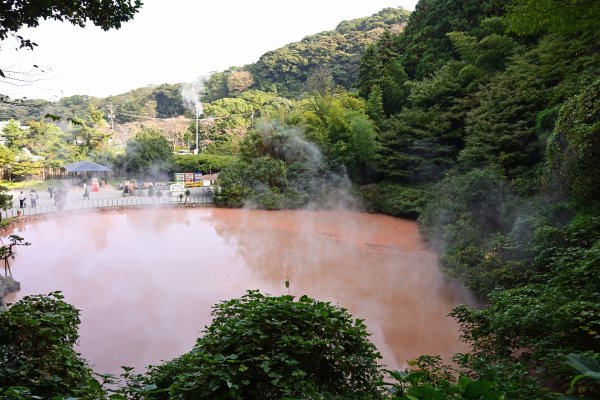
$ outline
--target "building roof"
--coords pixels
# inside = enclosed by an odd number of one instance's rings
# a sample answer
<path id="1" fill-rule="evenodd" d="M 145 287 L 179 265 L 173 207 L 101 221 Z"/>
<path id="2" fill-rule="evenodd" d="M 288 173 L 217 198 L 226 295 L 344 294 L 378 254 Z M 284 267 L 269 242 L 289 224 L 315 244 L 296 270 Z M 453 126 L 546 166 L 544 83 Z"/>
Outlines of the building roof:
<path id="1" fill-rule="evenodd" d="M 78 161 L 80 162 L 71 163 L 64 166 L 65 169 L 69 172 L 109 172 L 112 170 L 107 167 L 90 161 Z"/>

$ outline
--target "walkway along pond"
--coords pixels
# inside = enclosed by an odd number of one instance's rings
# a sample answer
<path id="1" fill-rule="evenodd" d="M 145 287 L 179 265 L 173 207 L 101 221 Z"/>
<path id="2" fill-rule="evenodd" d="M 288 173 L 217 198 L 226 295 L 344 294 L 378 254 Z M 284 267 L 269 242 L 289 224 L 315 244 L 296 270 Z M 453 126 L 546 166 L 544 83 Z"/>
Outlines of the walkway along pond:
<path id="1" fill-rule="evenodd" d="M 67 201 L 62 208 L 51 202 L 51 204 L 39 204 L 35 207 L 30 207 L 20 208 L 16 207 L 6 210 L 1 210 L 2 219 L 10 218 L 23 217 L 61 212 L 66 212 L 73 210 L 116 207 L 120 208 L 132 206 L 178 206 L 182 205 L 209 206 L 213 205 L 213 196 L 206 194 L 202 195 L 193 195 L 181 198 L 165 196 L 159 197 L 144 197 L 140 196 L 122 197 L 114 197 L 91 199 L 80 199 Z"/>

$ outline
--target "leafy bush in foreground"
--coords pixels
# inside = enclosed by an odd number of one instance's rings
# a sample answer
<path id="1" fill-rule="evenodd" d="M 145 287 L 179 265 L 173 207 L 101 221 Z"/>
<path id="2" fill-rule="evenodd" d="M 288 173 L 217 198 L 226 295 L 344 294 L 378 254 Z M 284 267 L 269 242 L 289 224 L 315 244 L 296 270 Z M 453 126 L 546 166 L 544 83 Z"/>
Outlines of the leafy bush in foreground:
<path id="1" fill-rule="evenodd" d="M 366 325 L 360 320 L 353 320 L 345 309 L 303 296 L 295 301 L 293 296 L 270 297 L 255 291 L 249 291 L 243 297 L 222 302 L 213 307 L 213 321 L 192 351 L 176 359 L 151 368 L 145 380 L 160 387 L 158 393 L 150 398 L 165 398 L 196 399 L 200 398 L 223 399 L 337 398 L 352 399 L 371 399 L 380 398 L 377 382 L 382 378 L 376 360 L 380 357 L 375 347 L 367 338 Z M 160 392 L 161 388 L 169 388 L 168 393 Z"/>
<path id="2" fill-rule="evenodd" d="M 100 386 L 93 377 L 92 371 L 73 347 L 78 339 L 79 311 L 62 300 L 63 296 L 58 291 L 45 296 L 27 296 L 4 311 L 0 312 L 0 395 L 3 388 L 24 386 L 37 395 L 47 397 L 58 395 L 88 395 Z"/>

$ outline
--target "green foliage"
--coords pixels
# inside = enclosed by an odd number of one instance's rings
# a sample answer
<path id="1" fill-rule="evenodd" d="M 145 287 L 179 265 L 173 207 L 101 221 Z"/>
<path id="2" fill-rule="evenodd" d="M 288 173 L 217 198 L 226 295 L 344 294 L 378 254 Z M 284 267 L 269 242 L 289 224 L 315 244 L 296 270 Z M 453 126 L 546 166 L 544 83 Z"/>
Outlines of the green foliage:
<path id="1" fill-rule="evenodd" d="M 220 207 L 234 207 L 236 208 L 243 207 L 245 202 L 252 194 L 251 188 L 248 186 L 244 176 L 248 164 L 242 161 L 238 161 L 227 166 L 221 170 L 218 183 L 219 184 L 217 192 L 214 198 L 215 204 Z"/>
<path id="2" fill-rule="evenodd" d="M 600 79 L 590 86 L 582 89 L 581 93 L 570 100 L 561 108 L 555 129 L 549 141 L 547 150 L 549 171 L 552 175 L 558 188 L 566 191 L 568 196 L 581 206 L 592 207 L 599 204 L 600 198 L 600 166 L 598 162 L 600 158 Z"/>
<path id="3" fill-rule="evenodd" d="M 450 40 L 455 51 L 460 55 L 460 59 L 466 62 L 471 66 L 477 69 L 476 74 L 480 76 L 487 73 L 491 73 L 504 70 L 506 65 L 507 60 L 512 54 L 518 43 L 512 38 L 502 35 L 503 26 L 499 18 L 492 18 L 482 21 L 482 28 L 498 23 L 499 30 L 478 40 L 476 36 L 471 36 L 464 32 L 451 32 L 447 35 Z M 467 71 L 462 70 L 463 74 Z"/>
<path id="4" fill-rule="evenodd" d="M 18 121 L 11 119 L 5 127 L 3 128 L 2 133 L 6 140 L 6 147 L 15 150 L 22 146 L 26 135 L 24 131 L 20 127 Z"/>
<path id="5" fill-rule="evenodd" d="M 509 3 L 507 18 L 510 29 L 521 34 L 532 34 L 549 32 L 554 33 L 571 35 L 576 34 L 590 35 L 597 40 L 598 38 L 597 23 L 600 18 L 600 5 L 597 1 L 577 0 L 513 0 Z"/>
<path id="6" fill-rule="evenodd" d="M 287 187 L 287 169 L 284 161 L 267 156 L 252 159 L 250 163 L 239 162 L 228 165 L 221 172 L 219 176 L 219 190 L 214 200 L 218 205 L 228 207 L 240 207 L 246 204 L 250 204 L 263 209 L 281 209 L 285 207 L 283 194 Z"/>
<path id="7" fill-rule="evenodd" d="M 168 118 L 183 115 L 185 110 L 184 111 L 180 85 L 175 85 L 164 84 L 155 88 L 152 94 L 156 103 L 156 118 Z"/>
<path id="8" fill-rule="evenodd" d="M 318 120 L 313 113 L 308 113 L 312 123 L 320 129 L 320 124 L 330 124 L 332 135 L 339 138 L 334 146 L 328 147 L 335 156 L 330 158 L 330 165 L 326 164 L 327 159 L 316 145 L 308 140 L 301 130 L 275 121 L 261 121 L 257 129 L 245 137 L 240 146 L 240 154 L 241 162 L 223 169 L 219 179 L 220 193 L 215 197 L 217 204 L 238 207 L 245 203 L 263 208 L 298 208 L 311 203 L 316 206 L 323 207 L 340 206 L 339 202 L 347 204 L 350 198 L 348 192 L 350 185 L 343 169 L 339 170 L 336 162 L 343 162 L 351 166 L 360 160 L 354 158 L 359 152 L 354 153 L 350 140 L 350 122 L 357 124 L 354 128 L 357 136 L 364 127 L 363 133 L 369 138 L 373 128 L 372 123 L 361 113 L 347 112 L 342 104 L 338 102 L 331 113 L 323 113 Z M 328 144 L 331 140 L 323 135 L 323 143 Z M 318 106 L 326 103 L 311 103 Z M 363 106 L 359 100 L 356 106 Z M 366 145 L 374 144 L 368 141 Z M 353 98 L 351 104 L 355 103 Z"/>
<path id="9" fill-rule="evenodd" d="M 376 153 L 378 146 L 376 142 L 376 131 L 373 123 L 365 114 L 358 114 L 351 117 L 348 128 L 349 132 L 349 140 L 350 150 L 354 156 L 352 162 L 355 166 L 353 169 L 359 180 L 364 182 L 368 171 L 367 170 L 375 161 L 376 157 Z"/>
<path id="10" fill-rule="evenodd" d="M 222 302 L 214 306 L 212 314 L 213 320 L 199 339 L 192 351 L 176 359 L 150 369 L 145 379 L 161 388 L 168 389 L 168 393 L 158 394 L 149 398 L 170 398 L 193 399 L 201 398 L 224 399 L 328 398 L 367 399 L 381 398 L 375 384 L 381 377 L 376 361 L 380 357 L 373 344 L 368 341 L 366 328 L 362 320 L 354 320 L 345 309 L 303 296 L 296 300 L 291 296 L 269 297 L 254 290 L 239 298 Z"/>
<path id="11" fill-rule="evenodd" d="M 451 43 L 446 34 L 457 31 L 469 33 L 476 32 L 480 29 L 480 24 L 484 19 L 503 15 L 505 2 L 500 0 L 467 0 L 459 3 L 451 0 L 421 0 L 417 4 L 398 43 L 400 50 L 402 64 L 410 78 L 422 79 L 432 73 L 448 61 L 454 58 L 454 54 Z"/>
<path id="12" fill-rule="evenodd" d="M 172 155 L 170 143 L 167 140 L 159 131 L 153 130 L 146 130 L 139 133 L 127 142 L 126 151 L 124 157 L 121 161 L 126 171 L 136 174 L 144 174 L 148 176 L 155 176 L 161 173 L 167 172 L 171 169 Z"/>
<path id="13" fill-rule="evenodd" d="M 13 164 L 15 160 L 15 156 L 14 152 L 7 147 L 1 144 L 0 149 L 0 165 L 2 168 L 6 168 L 8 166 Z"/>
<path id="14" fill-rule="evenodd" d="M 236 162 L 238 157 L 225 155 L 213 154 L 203 152 L 197 155 L 174 155 L 173 160 L 173 168 L 174 172 L 181 172 L 185 171 L 190 172 L 195 172 L 199 171 L 205 173 L 211 173 L 218 172 L 228 165 Z"/>
<path id="15" fill-rule="evenodd" d="M 366 111 L 370 118 L 379 126 L 381 125 L 384 116 L 383 99 L 383 93 L 381 89 L 378 85 L 373 85 L 370 89 L 369 93 L 366 107 Z"/>
<path id="16" fill-rule="evenodd" d="M 463 147 L 464 129 L 464 120 L 469 104 L 461 100 L 465 93 L 458 76 L 464 64 L 451 62 L 438 70 L 432 77 L 410 84 L 411 92 L 408 98 L 410 105 L 405 107 L 382 124 L 380 139 L 381 149 L 378 169 L 383 178 L 399 182 L 426 182 L 437 181 L 444 172 L 455 165 L 458 152 Z"/>
<path id="17" fill-rule="evenodd" d="M 0 209 L 5 210 L 7 210 L 13 207 L 13 195 L 6 193 L 10 190 L 8 187 L 0 185 Z M 2 218 L 2 216 L 1 211 L 0 213 L 0 222 Z"/>
<path id="18" fill-rule="evenodd" d="M 227 83 L 227 79 L 228 75 L 232 72 L 231 68 L 227 70 L 222 72 L 216 72 L 212 73 L 205 83 L 204 88 L 204 93 L 201 99 L 206 102 L 212 102 L 219 99 L 226 97 L 228 94 Z"/>
<path id="19" fill-rule="evenodd" d="M 104 113 L 92 105 L 90 105 L 86 114 L 83 119 L 78 119 L 73 121 L 74 128 L 71 132 L 73 140 L 77 146 L 81 148 L 81 152 L 85 155 L 106 145 L 108 139 L 111 134 L 107 129 L 107 124 L 104 118 Z"/>
<path id="20" fill-rule="evenodd" d="M 536 114 L 544 108 L 544 100 L 538 67 L 524 56 L 520 55 L 515 57 L 505 72 L 495 75 L 490 82 L 475 95 L 478 105 L 468 114 L 466 124 L 466 145 L 460 156 L 461 163 L 468 167 L 493 166 L 499 168 L 511 178 L 528 173 L 533 165 L 541 159 L 541 147 L 536 137 L 535 126 Z"/>
<path id="21" fill-rule="evenodd" d="M 473 344 L 475 357 L 480 358 L 482 363 L 500 362 L 508 364 L 519 362 L 527 368 L 536 365 L 539 374 L 560 379 L 565 387 L 573 376 L 573 371 L 568 369 L 562 361 L 567 354 L 574 352 L 584 352 L 597 349 L 600 326 L 600 312 L 598 295 L 600 287 L 597 271 L 600 252 L 596 223 L 588 217 L 581 216 L 566 227 L 560 236 L 562 244 L 545 240 L 547 249 L 538 253 L 543 258 L 537 261 L 548 265 L 543 280 L 507 290 L 495 292 L 491 295 L 489 308 L 478 310 L 461 307 L 454 310 L 452 314 L 460 323 L 464 339 Z M 584 389 L 590 394 L 598 395 L 600 386 L 591 381 Z"/>
<path id="22" fill-rule="evenodd" d="M 417 218 L 421 213 L 431 194 L 429 190 L 423 187 L 407 186 L 400 185 L 389 182 L 382 182 L 378 184 L 372 184 L 360 186 L 355 189 L 365 211 L 375 213 L 380 213 L 397 217 L 406 218 Z"/>
<path id="23" fill-rule="evenodd" d="M 392 393 L 390 400 L 449 400 L 453 399 L 462 400 L 504 400 L 504 395 L 496 389 L 498 384 L 492 381 L 480 380 L 474 380 L 465 375 L 459 376 L 459 372 L 453 368 L 443 364 L 439 357 L 423 356 L 410 362 L 410 369 L 406 371 L 388 371 L 392 382 L 386 384 L 388 391 Z"/>
<path id="24" fill-rule="evenodd" d="M 366 113 L 366 103 L 340 90 L 332 96 L 322 96 L 316 95 L 306 99 L 301 103 L 296 115 L 298 119 L 296 123 L 305 129 L 305 136 L 307 140 L 315 143 L 328 161 L 331 166 L 344 166 L 351 177 L 356 181 L 368 181 L 372 172 L 377 155 L 377 133 L 376 126 Z"/>
<path id="25" fill-rule="evenodd" d="M 98 387 L 91 370 L 77 352 L 73 349 L 78 339 L 77 327 L 79 323 L 79 311 L 63 301 L 60 293 L 54 292 L 46 296 L 27 296 L 4 311 L 0 311 L 0 387 L 10 392 L 10 387 L 27 387 L 32 394 L 45 397 L 60 395 L 64 396 L 93 395 Z"/>
<path id="26" fill-rule="evenodd" d="M 382 92 L 382 104 L 384 112 L 389 115 L 400 110 L 408 95 L 408 91 L 404 84 L 408 79 L 403 67 L 399 60 L 399 53 L 398 36 L 394 36 L 390 32 L 386 31 L 377 42 L 368 47 L 362 57 L 357 82 L 359 93 L 363 98 L 369 98 L 371 91 L 380 89 Z"/>
<path id="27" fill-rule="evenodd" d="M 528 279 L 531 274 L 521 260 L 523 256 L 519 248 L 508 234 L 513 226 L 515 201 L 507 182 L 494 170 L 474 170 L 463 175 L 449 177 L 440 182 L 433 190 L 438 194 L 428 202 L 419 219 L 421 229 L 434 246 L 445 250 L 442 259 L 442 264 L 449 275 L 459 279 L 465 286 L 471 289 L 481 298 L 485 298 L 486 294 L 496 286 L 511 287 Z"/>
<path id="28" fill-rule="evenodd" d="M 343 22 L 333 31 L 324 32 L 304 38 L 301 42 L 289 44 L 281 48 L 262 55 L 257 63 L 250 66 L 259 87 L 264 90 L 273 91 L 288 97 L 296 97 L 302 92 L 309 77 L 314 75 L 320 68 L 327 67 L 331 73 L 333 84 L 349 89 L 355 82 L 362 52 L 370 44 L 387 28 L 398 29 L 405 23 L 408 17 L 408 12 L 400 8 L 388 8 L 368 18 Z"/>
<path id="29" fill-rule="evenodd" d="M 566 358 L 567 364 L 576 369 L 580 374 L 573 377 L 570 384 L 572 391 L 577 385 L 579 393 L 585 393 L 587 387 L 583 386 L 580 381 L 586 379 L 591 379 L 597 383 L 600 383 L 600 364 L 598 360 L 600 359 L 600 354 L 588 352 L 584 354 L 569 354 Z M 585 380 L 583 383 L 587 383 Z"/>

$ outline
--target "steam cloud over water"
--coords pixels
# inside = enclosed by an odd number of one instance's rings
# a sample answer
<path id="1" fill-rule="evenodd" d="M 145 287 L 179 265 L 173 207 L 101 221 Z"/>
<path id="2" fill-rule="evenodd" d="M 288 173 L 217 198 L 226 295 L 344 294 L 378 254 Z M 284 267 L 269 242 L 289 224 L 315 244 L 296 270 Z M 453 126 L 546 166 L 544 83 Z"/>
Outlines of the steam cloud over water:
<path id="1" fill-rule="evenodd" d="M 358 202 L 351 194 L 351 182 L 344 167 L 340 166 L 333 168 L 328 164 L 319 147 L 306 139 L 303 130 L 297 127 L 287 126 L 278 121 L 264 120 L 258 124 L 256 131 L 260 140 L 261 151 L 275 159 L 284 161 L 287 167 L 287 190 L 292 191 L 308 198 L 308 202 L 301 208 L 313 210 L 323 209 L 332 210 L 357 209 Z M 268 189 L 263 183 L 257 182 L 253 188 L 255 192 L 259 193 Z M 247 208 L 256 208 L 255 202 L 251 199 L 245 203 Z"/>
<path id="2" fill-rule="evenodd" d="M 289 278 L 291 294 L 298 296 L 304 294 L 348 308 L 355 317 L 365 319 L 373 340 L 384 357 L 384 363 L 395 369 L 420 354 L 438 354 L 448 357 L 454 352 L 467 350 L 458 341 L 457 324 L 446 316 L 454 305 L 470 301 L 466 292 L 446 281 L 437 268 L 436 257 L 422 242 L 415 223 L 383 216 L 348 212 L 298 211 L 271 212 L 250 210 L 202 209 L 146 209 L 78 214 L 34 222 L 15 232 L 33 244 L 20 250 L 13 264 L 13 274 L 23 287 L 16 297 L 62 290 L 66 301 L 81 309 L 80 351 L 94 366 L 96 371 L 118 373 L 121 365 L 132 365 L 140 369 L 189 351 L 209 320 L 210 307 L 218 301 L 240 296 L 248 289 L 258 289 L 274 295 L 287 294 L 284 283 Z"/>

